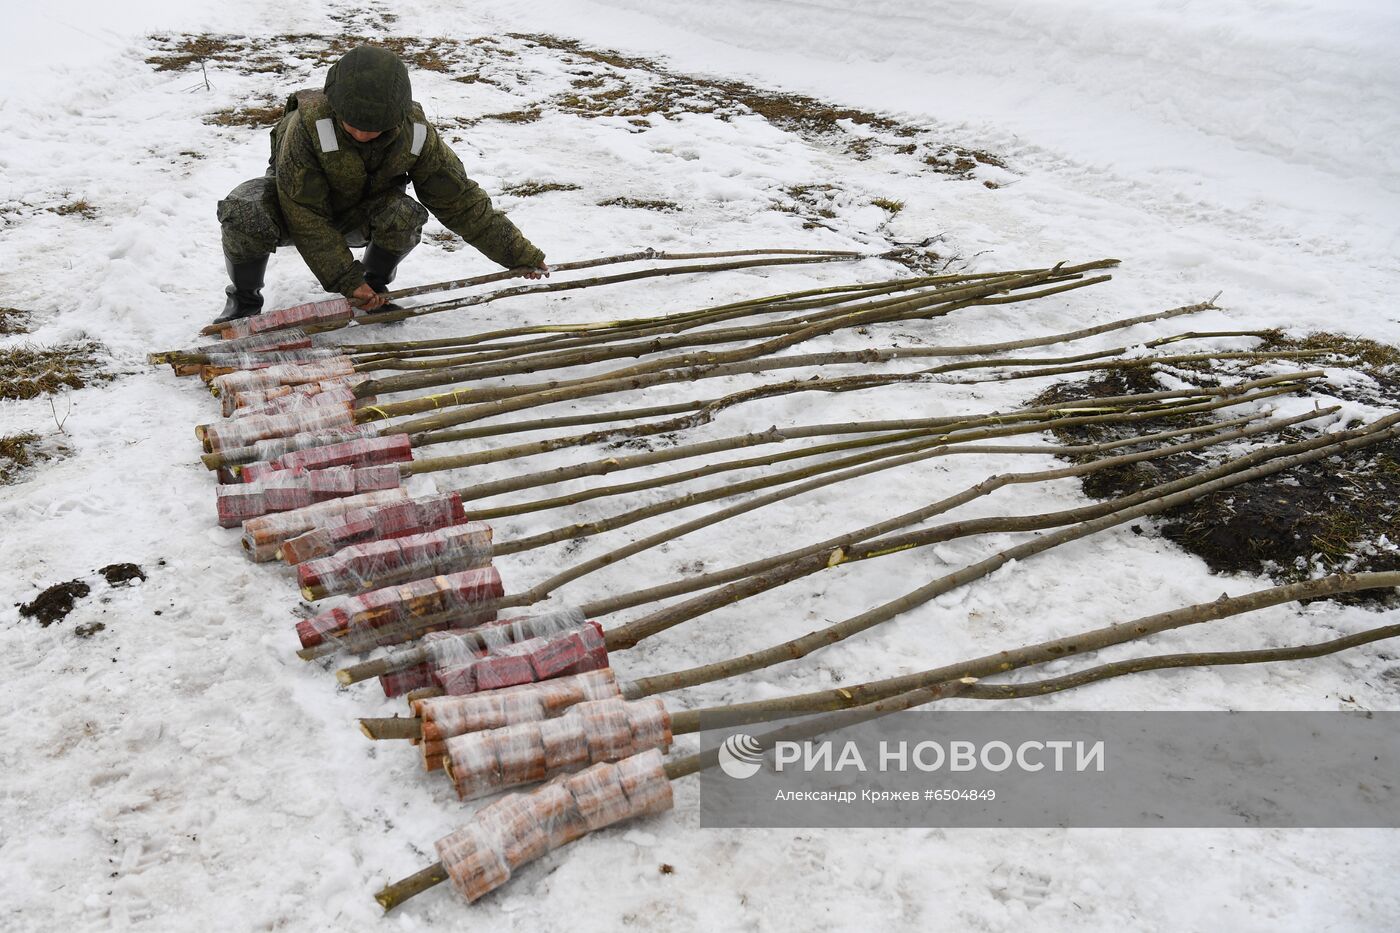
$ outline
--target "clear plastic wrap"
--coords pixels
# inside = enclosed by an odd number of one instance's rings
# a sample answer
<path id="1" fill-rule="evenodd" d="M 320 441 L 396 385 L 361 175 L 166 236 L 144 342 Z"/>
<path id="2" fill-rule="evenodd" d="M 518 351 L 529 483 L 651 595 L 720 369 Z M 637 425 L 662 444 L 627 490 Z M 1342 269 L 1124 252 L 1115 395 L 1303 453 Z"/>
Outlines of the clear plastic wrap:
<path id="1" fill-rule="evenodd" d="M 575 774 L 563 775 L 530 792 L 509 794 L 477 811 L 470 824 L 436 841 L 436 851 L 455 889 L 471 903 L 506 883 L 519 867 L 588 833 L 631 818 L 665 812 L 673 807 L 673 795 L 660 750 L 652 749 L 614 763 L 599 763 Z"/>
<path id="2" fill-rule="evenodd" d="M 469 522 L 427 532 L 351 545 L 329 556 L 297 565 L 298 580 L 304 597 L 313 600 L 344 593 L 353 593 L 423 576 L 443 574 L 485 566 L 492 561 L 492 531 L 489 525 L 479 522 Z"/>
<path id="3" fill-rule="evenodd" d="M 439 685 L 448 695 L 459 696 L 595 670 L 608 666 L 608 656 L 601 625 L 589 620 L 582 625 L 554 635 L 543 635 L 501 645 L 461 663 L 437 667 L 434 675 Z"/>
<path id="4" fill-rule="evenodd" d="M 273 398 L 261 404 L 235 408 L 228 417 L 237 420 L 250 417 L 273 415 L 309 410 L 321 407 L 347 406 L 353 410 L 363 404 L 372 404 L 377 400 L 373 397 L 359 399 L 351 387 L 337 387 L 326 390 L 313 393 L 290 392 L 284 395 Z"/>
<path id="5" fill-rule="evenodd" d="M 285 437 L 275 437 L 256 442 L 244 447 L 224 449 L 221 453 L 226 463 L 234 465 L 244 465 L 275 460 L 289 452 L 340 443 L 345 441 L 380 436 L 380 426 L 371 424 L 365 424 L 341 430 L 315 433 L 301 433 Z"/>
<path id="6" fill-rule="evenodd" d="M 650 749 L 668 750 L 671 740 L 670 717 L 662 701 L 658 697 L 629 702 L 618 697 L 579 703 L 559 716 L 458 735 L 445 741 L 448 769 L 461 799 L 471 799 L 598 763 L 616 761 Z"/>
<path id="7" fill-rule="evenodd" d="M 272 472 L 252 482 L 220 486 L 216 489 L 218 520 L 222 527 L 235 527 L 246 520 L 274 512 L 290 511 L 335 498 L 342 498 L 362 493 L 399 488 L 402 479 L 398 467 L 392 465 L 359 468 L 337 467 L 314 471 L 288 470 Z"/>
<path id="8" fill-rule="evenodd" d="M 220 332 L 225 340 L 236 339 L 294 327 L 342 322 L 347 322 L 354 317 L 354 310 L 347 300 L 342 297 L 315 302 L 311 302 L 269 312 L 231 322 L 223 327 Z"/>
<path id="9" fill-rule="evenodd" d="M 208 452 L 217 452 L 227 449 L 247 446 L 259 441 L 302 433 L 313 433 L 351 429 L 355 424 L 354 411 L 349 404 L 334 406 L 320 406 L 302 411 L 271 415 L 254 415 L 222 423 L 201 425 L 196 428 L 196 434 L 203 442 Z"/>
<path id="10" fill-rule="evenodd" d="M 343 630 L 353 634 L 380 630 L 389 640 L 398 635 L 400 627 L 415 627 L 414 623 L 441 616 L 440 628 L 450 625 L 450 614 L 481 609 L 482 604 L 505 595 L 501 579 L 495 567 L 484 567 L 414 581 L 369 592 L 351 599 L 343 605 L 299 622 L 296 627 L 303 648 L 315 647 Z"/>
<path id="11" fill-rule="evenodd" d="M 283 410 L 290 410 L 287 406 L 303 405 L 305 401 L 292 401 L 308 397 L 317 397 L 342 390 L 351 389 L 370 379 L 367 375 L 359 373 L 312 382 L 226 393 L 220 394 L 221 414 L 227 418 L 247 412 L 276 413 L 267 406 L 281 405 Z M 341 399 L 353 401 L 355 396 L 351 395 Z"/>
<path id="12" fill-rule="evenodd" d="M 234 394 L 311 383 L 355 374 L 354 363 L 350 356 L 338 355 L 331 358 L 305 364 L 283 364 L 255 370 L 242 370 L 217 377 L 211 383 L 211 389 L 217 395 Z"/>
<path id="13" fill-rule="evenodd" d="M 305 347 L 260 351 L 224 352 L 216 351 L 202 354 L 202 361 L 197 363 L 174 363 L 177 375 L 197 374 L 208 383 L 218 376 L 241 370 L 255 370 L 283 364 L 308 364 L 333 358 L 342 355 L 342 351 L 335 347 L 311 347 L 309 338 Z"/>
<path id="14" fill-rule="evenodd" d="M 310 335 L 299 329 L 288 329 L 283 331 L 239 338 L 227 339 L 218 343 L 206 344 L 195 347 L 189 352 L 196 355 L 207 354 L 249 353 L 300 349 L 312 347 L 314 342 Z"/>
<path id="15" fill-rule="evenodd" d="M 274 559 L 287 540 L 309 532 L 337 519 L 342 514 L 407 502 L 409 494 L 402 488 L 371 492 L 347 498 L 329 500 L 301 509 L 249 519 L 244 522 L 244 531 L 241 541 L 246 555 L 257 563 Z"/>
<path id="16" fill-rule="evenodd" d="M 586 654 L 576 645 L 583 639 L 592 639 L 595 631 L 581 632 L 578 639 L 562 637 L 582 629 L 587 623 L 580 609 L 569 608 L 536 615 L 485 622 L 469 628 L 438 631 L 423 636 L 419 647 L 406 649 L 414 658 L 394 672 L 380 676 L 380 682 L 386 696 L 395 697 L 423 687 L 441 685 L 440 674 L 450 670 L 456 683 L 477 683 L 477 662 L 491 657 L 493 673 L 498 683 L 521 684 L 595 668 L 596 664 L 579 664 Z"/>
<path id="17" fill-rule="evenodd" d="M 405 500 L 382 506 L 346 511 L 333 519 L 286 540 L 280 549 L 283 560 L 288 564 L 296 565 L 311 559 L 332 554 L 346 546 L 373 540 L 424 532 L 466 522 L 467 518 L 460 498 L 455 492 L 416 500 Z"/>
<path id="18" fill-rule="evenodd" d="M 565 677 L 466 696 L 443 696 L 418 700 L 413 703 L 413 711 L 420 720 L 423 742 L 441 742 L 459 735 L 520 723 L 541 721 L 561 714 L 570 707 L 586 701 L 618 697 L 622 694 L 612 670 L 607 668 Z"/>
<path id="19" fill-rule="evenodd" d="M 361 437 L 322 446 L 285 452 L 272 460 L 246 465 L 241 472 L 246 481 L 276 470 L 297 469 L 321 469 L 337 466 L 381 466 L 412 461 L 413 448 L 408 436 L 403 433 L 378 437 Z"/>

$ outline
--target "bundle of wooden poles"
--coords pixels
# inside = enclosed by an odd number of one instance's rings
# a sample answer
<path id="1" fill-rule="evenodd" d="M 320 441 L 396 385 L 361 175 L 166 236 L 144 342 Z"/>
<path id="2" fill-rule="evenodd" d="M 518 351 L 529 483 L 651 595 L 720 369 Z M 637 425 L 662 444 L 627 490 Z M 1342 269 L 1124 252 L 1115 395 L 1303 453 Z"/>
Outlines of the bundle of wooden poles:
<path id="1" fill-rule="evenodd" d="M 1310 352 L 1176 351 L 1175 345 L 1204 338 L 1261 336 L 1251 331 L 1180 332 L 1129 345 L 1054 357 L 1017 354 L 1213 309 L 1209 301 L 1068 332 L 981 345 L 876 347 L 801 353 L 804 342 L 877 325 L 934 319 L 964 309 L 1029 301 L 1102 282 L 1114 260 L 994 273 L 911 276 L 811 289 L 653 317 L 526 326 L 427 341 L 340 342 L 339 329 L 449 310 L 515 295 L 619 283 L 659 275 L 860 259 L 859 254 L 774 250 L 668 256 L 652 252 L 563 264 L 556 271 L 661 259 L 659 269 L 504 289 L 380 315 L 360 315 L 336 301 L 302 306 L 226 330 L 222 342 L 153 356 L 180 374 L 202 376 L 222 404 L 222 419 L 197 427 L 206 466 L 217 472 L 217 520 L 239 528 L 246 558 L 288 565 L 304 598 L 325 608 L 295 623 L 303 657 L 378 652 L 336 672 L 341 685 L 378 678 L 386 696 L 408 696 L 410 716 L 363 719 L 370 739 L 412 741 L 429 771 L 443 771 L 464 800 L 544 781 L 540 788 L 502 796 L 436 845 L 441 861 L 379 893 L 386 909 L 446 878 L 471 901 L 497 888 L 520 866 L 591 831 L 671 807 L 670 782 L 714 764 L 714 751 L 663 759 L 674 738 L 712 723 L 752 724 L 823 711 L 836 717 L 801 726 L 819 730 L 952 697 L 988 700 L 1033 696 L 1151 669 L 1309 658 L 1400 634 L 1397 626 L 1292 649 L 1143 657 L 1040 681 L 987 683 L 986 678 L 1279 603 L 1400 584 L 1397 574 L 1337 576 L 1206 604 L 855 687 L 697 711 L 662 695 L 795 661 L 871 629 L 1008 564 L 1281 471 L 1400 436 L 1400 414 L 1334 433 L 1280 432 L 1326 420 L 1335 407 L 1270 418 L 1270 399 L 1307 390 L 1324 372 L 1285 366 Z M 947 416 L 791 425 L 631 454 L 590 458 L 487 482 L 471 481 L 471 467 L 693 429 L 732 407 L 793 393 L 879 392 L 883 388 L 1014 379 L 1229 360 L 1273 360 L 1284 372 L 1219 384 Z M 722 522 L 818 489 L 945 456 L 1011 458 L 1049 453 L 1073 458 L 1072 466 L 997 474 L 960 490 L 945 490 L 907 511 L 766 557 L 569 606 L 555 601 L 558 591 L 602 568 Z M 1007 532 L 1038 532 L 1010 548 L 924 582 L 893 600 L 804 636 L 697 667 L 618 680 L 612 661 L 653 636 L 784 584 L 838 567 L 955 539 Z M 1226 445 L 1235 452 L 1208 469 L 1119 498 L 1054 512 L 929 522 L 1010 485 L 1047 483 Z M 604 533 L 709 502 L 719 507 L 508 590 L 493 560 Z M 604 412 L 533 418 L 521 413 L 562 402 L 619 397 L 662 385 L 795 369 L 794 377 L 714 396 L 652 406 L 620 401 Z M 566 516 L 573 506 L 756 468 L 761 473 L 576 521 Z M 552 529 L 498 541 L 488 521 L 538 512 L 561 513 Z M 1119 439 L 1072 446 L 1037 442 L 1049 430 L 1115 425 Z M 430 456 L 429 448 L 523 432 L 556 431 L 537 441 Z M 562 492 L 561 483 L 675 462 L 677 471 Z M 412 498 L 402 484 L 408 477 L 442 473 L 451 490 Z M 398 297 L 489 284 L 501 275 L 407 290 Z M 911 373 L 881 365 L 911 358 L 934 362 Z M 615 625 L 608 617 L 639 606 L 645 614 Z M 753 447 L 766 448 L 760 456 L 718 456 Z M 829 375 L 826 367 L 852 364 L 855 374 Z M 640 652 L 627 655 L 629 670 L 645 665 Z M 669 267 L 665 260 L 725 260 Z M 584 376 L 554 373 L 589 366 Z"/>

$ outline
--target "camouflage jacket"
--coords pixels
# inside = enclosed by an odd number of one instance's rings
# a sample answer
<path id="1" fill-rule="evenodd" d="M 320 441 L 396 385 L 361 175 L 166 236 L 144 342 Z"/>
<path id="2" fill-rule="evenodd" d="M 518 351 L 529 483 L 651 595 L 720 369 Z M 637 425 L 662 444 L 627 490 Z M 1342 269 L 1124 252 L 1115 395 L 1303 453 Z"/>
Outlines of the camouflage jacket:
<path id="1" fill-rule="evenodd" d="M 291 239 L 315 276 L 327 290 L 348 295 L 364 282 L 363 267 L 352 256 L 343 233 L 364 226 L 367 206 L 412 182 L 417 198 L 447 227 L 492 260 L 506 267 L 538 267 L 545 257 L 501 211 L 494 209 L 488 195 L 467 176 L 460 160 L 427 121 L 420 105 L 414 101 L 411 114 L 400 126 L 367 143 L 358 143 L 342 130 L 323 91 L 300 91 L 288 100 L 286 113 L 272 131 L 271 166 L 276 177 L 279 203 Z"/>

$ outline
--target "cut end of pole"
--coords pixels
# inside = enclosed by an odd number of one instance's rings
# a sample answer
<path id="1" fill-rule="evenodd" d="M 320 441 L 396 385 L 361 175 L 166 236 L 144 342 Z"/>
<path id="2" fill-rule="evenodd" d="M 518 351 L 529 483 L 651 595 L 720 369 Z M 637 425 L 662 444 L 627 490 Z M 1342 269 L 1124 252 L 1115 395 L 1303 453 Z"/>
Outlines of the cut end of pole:
<path id="1" fill-rule="evenodd" d="M 376 736 L 364 719 L 358 720 L 360 729 L 367 739 L 375 740 Z"/>
<path id="2" fill-rule="evenodd" d="M 412 897 L 446 880 L 448 876 L 441 862 L 437 862 L 417 873 L 385 887 L 375 894 L 376 901 L 387 912 Z"/>
<path id="3" fill-rule="evenodd" d="M 336 680 L 342 685 L 350 685 L 355 682 L 353 675 L 348 669 L 341 669 L 336 671 Z"/>

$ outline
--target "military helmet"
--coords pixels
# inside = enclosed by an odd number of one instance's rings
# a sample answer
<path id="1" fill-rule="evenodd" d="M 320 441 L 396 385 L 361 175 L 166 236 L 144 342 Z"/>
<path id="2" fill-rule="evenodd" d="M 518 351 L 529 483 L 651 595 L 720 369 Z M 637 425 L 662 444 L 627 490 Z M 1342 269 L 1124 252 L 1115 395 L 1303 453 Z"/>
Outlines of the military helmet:
<path id="1" fill-rule="evenodd" d="M 395 54 L 386 49 L 372 46 L 359 46 L 346 53 L 328 70 L 324 90 L 337 117 L 356 129 L 369 132 L 384 132 L 399 126 L 410 114 L 412 99 L 410 80 L 407 69 Z"/>

